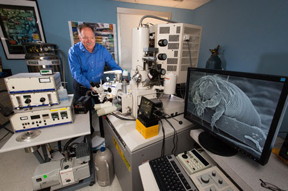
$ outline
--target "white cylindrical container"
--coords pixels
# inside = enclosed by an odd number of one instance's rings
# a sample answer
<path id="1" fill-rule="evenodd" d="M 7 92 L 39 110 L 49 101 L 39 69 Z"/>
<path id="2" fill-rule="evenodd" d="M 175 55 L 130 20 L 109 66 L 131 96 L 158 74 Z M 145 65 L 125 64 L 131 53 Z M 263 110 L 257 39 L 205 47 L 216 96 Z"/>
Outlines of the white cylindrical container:
<path id="1" fill-rule="evenodd" d="M 111 185 L 114 178 L 114 177 L 113 156 L 111 152 L 108 148 L 102 147 L 98 150 L 95 156 L 94 162 L 95 166 L 96 173 L 96 177 L 99 185 L 104 187 L 105 186 Z"/>
<path id="2" fill-rule="evenodd" d="M 167 73 L 165 76 L 164 81 L 164 93 L 167 94 L 171 94 L 169 95 L 175 94 L 176 88 L 176 74 L 171 73 Z"/>
<path id="3" fill-rule="evenodd" d="M 139 69 L 142 69 L 143 65 L 143 61 L 142 59 L 145 54 L 144 53 L 144 48 L 148 48 L 149 46 L 149 29 L 146 27 L 141 27 L 137 28 L 133 28 L 132 39 L 132 66 L 131 74 L 134 75 L 132 72 L 134 70 L 136 70 L 137 66 L 138 66 L 142 67 Z"/>
<path id="4" fill-rule="evenodd" d="M 129 74 L 127 70 L 123 70 L 122 77 L 122 91 L 123 93 L 127 93 L 127 87 L 129 79 Z"/>

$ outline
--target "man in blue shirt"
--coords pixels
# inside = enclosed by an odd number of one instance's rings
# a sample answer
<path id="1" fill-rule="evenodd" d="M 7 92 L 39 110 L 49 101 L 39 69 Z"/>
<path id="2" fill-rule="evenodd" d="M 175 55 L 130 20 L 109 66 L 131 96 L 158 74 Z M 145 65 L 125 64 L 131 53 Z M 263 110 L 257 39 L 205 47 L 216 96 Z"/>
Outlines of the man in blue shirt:
<path id="1" fill-rule="evenodd" d="M 69 50 L 68 57 L 71 74 L 74 79 L 73 85 L 74 89 L 74 100 L 78 100 L 81 96 L 85 96 L 88 90 L 94 91 L 91 85 L 91 82 L 95 83 L 99 83 L 102 78 L 105 66 L 107 66 L 112 70 L 122 70 L 120 66 L 117 65 L 109 51 L 103 46 L 99 44 L 96 44 L 96 39 L 95 34 L 93 29 L 90 25 L 84 24 L 78 25 L 78 31 L 80 42 L 72 46 Z"/>

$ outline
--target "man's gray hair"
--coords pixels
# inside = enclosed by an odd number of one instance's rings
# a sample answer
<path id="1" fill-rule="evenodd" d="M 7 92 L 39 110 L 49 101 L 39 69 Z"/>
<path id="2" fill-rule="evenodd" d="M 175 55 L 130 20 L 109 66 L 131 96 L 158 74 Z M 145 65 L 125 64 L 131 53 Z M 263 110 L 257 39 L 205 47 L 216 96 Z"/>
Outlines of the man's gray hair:
<path id="1" fill-rule="evenodd" d="M 78 25 L 77 29 L 79 35 L 80 34 L 83 28 L 90 28 L 93 32 L 94 30 L 94 29 L 91 25 L 84 23 L 79 25 Z"/>

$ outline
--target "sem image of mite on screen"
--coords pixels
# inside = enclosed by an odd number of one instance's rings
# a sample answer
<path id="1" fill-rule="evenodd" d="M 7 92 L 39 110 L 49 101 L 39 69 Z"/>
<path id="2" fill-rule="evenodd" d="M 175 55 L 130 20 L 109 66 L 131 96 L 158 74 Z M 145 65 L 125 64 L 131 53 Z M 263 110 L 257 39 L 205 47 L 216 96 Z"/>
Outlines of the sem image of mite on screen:
<path id="1" fill-rule="evenodd" d="M 271 88 L 275 95 L 281 93 L 281 87 L 275 83 L 246 78 L 233 77 L 218 75 L 206 75 L 204 73 L 198 76 L 194 75 L 190 77 L 192 87 L 190 92 L 188 93 L 189 107 L 192 113 L 200 118 L 202 122 L 202 125 L 216 133 L 220 136 L 233 142 L 243 149 L 252 150 L 256 156 L 260 156 L 266 140 L 278 100 L 272 100 L 279 98 L 270 94 L 268 96 L 266 92 L 271 92 Z"/>

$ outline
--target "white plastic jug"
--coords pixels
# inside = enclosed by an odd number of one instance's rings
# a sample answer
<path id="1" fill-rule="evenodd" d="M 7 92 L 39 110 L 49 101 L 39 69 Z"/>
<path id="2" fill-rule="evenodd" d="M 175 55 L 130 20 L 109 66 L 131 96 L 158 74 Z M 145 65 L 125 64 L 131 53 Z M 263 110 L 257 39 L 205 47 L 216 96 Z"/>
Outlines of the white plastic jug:
<path id="1" fill-rule="evenodd" d="M 114 176 L 113 155 L 109 149 L 104 147 L 101 147 L 100 150 L 98 150 L 95 156 L 94 162 L 96 171 L 96 177 L 99 185 L 104 187 L 112 184 L 114 177 Z"/>

